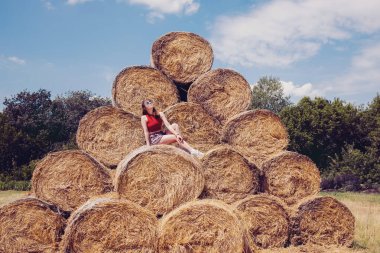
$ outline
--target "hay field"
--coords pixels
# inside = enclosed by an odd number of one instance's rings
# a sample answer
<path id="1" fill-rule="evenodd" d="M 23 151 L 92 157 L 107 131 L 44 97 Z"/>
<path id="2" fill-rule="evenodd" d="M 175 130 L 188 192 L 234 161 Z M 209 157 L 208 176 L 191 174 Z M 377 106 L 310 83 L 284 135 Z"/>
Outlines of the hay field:
<path id="1" fill-rule="evenodd" d="M 380 194 L 369 194 L 346 192 L 322 192 L 318 195 L 327 196 L 332 196 L 345 204 L 352 212 L 356 219 L 356 227 L 354 243 L 354 248 L 349 252 L 355 253 L 362 252 L 375 253 L 380 252 Z M 0 206 L 20 198 L 26 196 L 28 192 L 22 191 L 0 191 Z"/>

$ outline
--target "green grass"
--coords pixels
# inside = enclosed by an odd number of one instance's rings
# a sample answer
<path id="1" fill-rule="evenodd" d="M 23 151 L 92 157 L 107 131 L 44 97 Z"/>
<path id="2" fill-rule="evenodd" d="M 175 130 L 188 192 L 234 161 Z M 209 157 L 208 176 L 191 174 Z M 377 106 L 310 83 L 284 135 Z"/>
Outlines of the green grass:
<path id="1" fill-rule="evenodd" d="M 13 201 L 20 198 L 27 196 L 28 192 L 26 191 L 19 191 L 10 190 L 6 191 L 0 191 L 0 206 L 4 205 Z"/>

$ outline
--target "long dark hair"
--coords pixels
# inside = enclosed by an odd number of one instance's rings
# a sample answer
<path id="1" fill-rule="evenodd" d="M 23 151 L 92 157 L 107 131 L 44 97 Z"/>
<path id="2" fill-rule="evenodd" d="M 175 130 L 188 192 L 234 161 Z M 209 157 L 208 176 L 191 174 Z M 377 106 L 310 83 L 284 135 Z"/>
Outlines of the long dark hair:
<path id="1" fill-rule="evenodd" d="M 146 99 L 142 100 L 142 114 L 145 115 L 150 115 L 146 109 L 145 104 L 146 101 L 153 101 L 150 99 Z M 153 107 L 153 114 L 155 118 L 159 119 L 160 117 L 160 116 L 157 111 L 155 107 Z"/>

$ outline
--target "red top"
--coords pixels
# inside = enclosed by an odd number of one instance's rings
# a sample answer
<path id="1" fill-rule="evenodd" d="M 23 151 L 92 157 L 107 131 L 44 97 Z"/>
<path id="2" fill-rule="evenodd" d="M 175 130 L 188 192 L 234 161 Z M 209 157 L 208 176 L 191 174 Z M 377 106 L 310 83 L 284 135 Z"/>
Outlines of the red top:
<path id="1" fill-rule="evenodd" d="M 155 118 L 155 116 L 153 115 L 146 114 L 147 120 L 147 127 L 149 132 L 153 132 L 160 131 L 162 127 L 162 120 L 160 116 L 159 119 Z"/>

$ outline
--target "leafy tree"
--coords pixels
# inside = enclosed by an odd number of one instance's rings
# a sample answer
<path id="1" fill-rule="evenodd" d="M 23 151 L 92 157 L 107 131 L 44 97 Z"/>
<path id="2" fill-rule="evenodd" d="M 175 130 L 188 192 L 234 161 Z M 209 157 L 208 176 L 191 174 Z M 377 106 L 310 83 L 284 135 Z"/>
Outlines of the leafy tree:
<path id="1" fill-rule="evenodd" d="M 297 105 L 290 106 L 281 111 L 280 116 L 287 128 L 290 136 L 290 149 L 309 156 L 323 172 L 327 168 L 329 161 L 329 157 L 334 157 L 335 153 L 339 155 L 346 144 L 352 144 L 353 147 L 363 151 L 365 148 L 362 139 L 366 136 L 360 126 L 361 123 L 360 112 L 358 108 L 339 99 L 335 99 L 332 101 L 322 98 L 316 98 L 312 100 L 308 97 L 305 97 L 299 101 Z"/>
<path id="2" fill-rule="evenodd" d="M 28 180 L 34 168 L 36 161 L 48 152 L 71 148 L 76 148 L 75 141 L 75 135 L 80 119 L 89 111 L 97 107 L 110 104 L 110 100 L 94 96 L 90 91 L 76 91 L 67 93 L 65 96 L 59 96 L 52 101 L 50 92 L 42 89 L 35 92 L 23 91 L 10 98 L 6 98 L 4 103 L 5 107 L 3 113 L 0 114 L 0 160 L 1 164 L 0 179 L 6 174 L 11 173 L 15 180 Z"/>
<path id="3" fill-rule="evenodd" d="M 281 83 L 278 78 L 268 77 L 265 76 L 261 78 L 253 88 L 252 91 L 253 96 L 252 99 L 251 110 L 256 108 L 261 109 L 267 109 L 273 111 L 274 113 L 278 113 L 284 108 L 291 105 L 290 96 L 285 96 L 283 91 L 283 87 Z"/>

